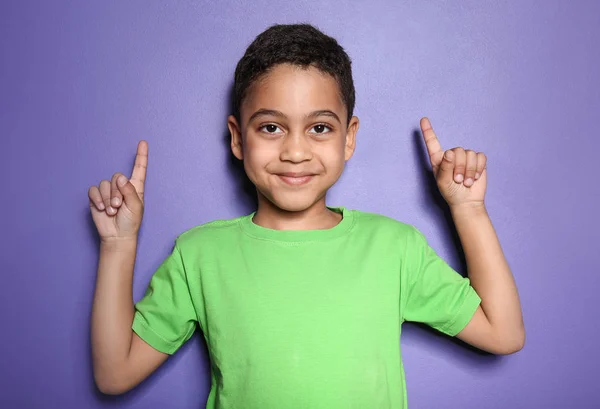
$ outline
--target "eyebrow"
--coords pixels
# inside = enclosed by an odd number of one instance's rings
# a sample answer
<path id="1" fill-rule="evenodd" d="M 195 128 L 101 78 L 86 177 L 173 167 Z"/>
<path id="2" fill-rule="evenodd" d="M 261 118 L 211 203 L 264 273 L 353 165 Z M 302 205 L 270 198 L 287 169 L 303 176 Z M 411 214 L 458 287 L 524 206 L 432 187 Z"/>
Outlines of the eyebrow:
<path id="1" fill-rule="evenodd" d="M 273 116 L 282 118 L 287 119 L 287 116 L 282 112 L 277 110 L 267 109 L 262 108 L 258 110 L 251 115 L 248 122 L 251 122 L 257 118 L 263 116 Z M 321 116 L 327 116 L 337 120 L 340 124 L 341 122 L 337 114 L 330 110 L 318 110 L 312 112 L 304 117 L 308 119 L 311 118 L 315 118 Z"/>

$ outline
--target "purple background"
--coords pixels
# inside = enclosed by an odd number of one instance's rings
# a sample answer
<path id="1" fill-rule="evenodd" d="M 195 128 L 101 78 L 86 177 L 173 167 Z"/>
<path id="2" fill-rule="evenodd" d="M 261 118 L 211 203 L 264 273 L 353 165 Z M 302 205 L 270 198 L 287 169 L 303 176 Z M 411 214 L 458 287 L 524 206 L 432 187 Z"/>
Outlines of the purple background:
<path id="1" fill-rule="evenodd" d="M 3 175 L 0 320 L 0 406 L 10 408 L 203 408 L 210 384 L 205 346 L 197 335 L 140 387 L 119 398 L 106 397 L 95 391 L 90 366 L 89 323 L 98 247 L 88 208 L 87 188 L 117 171 L 130 172 L 138 139 L 148 139 L 150 150 L 146 210 L 135 274 L 135 299 L 141 297 L 155 268 L 169 252 L 177 234 L 195 225 L 218 218 L 236 217 L 252 210 L 231 167 L 224 137 L 234 66 L 253 37 L 273 23 L 309 21 L 338 39 L 353 59 L 360 127 L 356 154 L 330 196 L 329 204 L 382 213 L 417 226 L 429 239 L 433 247 L 457 269 L 463 268 L 453 235 L 425 167 L 421 142 L 414 134 L 420 116 L 429 115 L 445 148 L 463 146 L 486 152 L 489 158 L 488 207 L 519 286 L 528 334 L 526 349 L 510 357 L 484 355 L 424 328 L 407 324 L 402 340 L 410 408 L 598 408 L 599 271 L 598 164 L 599 136 L 595 127 L 600 113 L 600 1 L 453 2 L 339 1 L 295 1 L 274 5 L 272 1 L 170 2 L 32 2 L 3 0 L 0 5 L 0 170 Z"/>

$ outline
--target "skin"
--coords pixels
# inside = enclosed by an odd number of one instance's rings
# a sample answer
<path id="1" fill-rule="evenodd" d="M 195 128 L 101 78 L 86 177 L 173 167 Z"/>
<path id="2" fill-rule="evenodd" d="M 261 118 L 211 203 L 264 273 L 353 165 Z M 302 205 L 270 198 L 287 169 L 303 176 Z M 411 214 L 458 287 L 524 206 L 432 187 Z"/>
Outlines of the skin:
<path id="1" fill-rule="evenodd" d="M 525 331 L 520 302 L 515 282 L 486 209 L 484 201 L 487 184 L 486 154 L 458 147 L 447 150 L 443 150 L 428 118 L 422 118 L 420 124 L 432 167 L 433 174 L 440 192 L 448 204 L 466 257 L 468 273 L 472 285 L 482 300 L 472 319 L 456 337 L 478 348 L 494 354 L 511 354 L 523 348 L 525 341 Z"/>
<path id="2" fill-rule="evenodd" d="M 244 163 L 245 170 L 258 191 L 258 208 L 253 222 L 266 228 L 283 230 L 329 229 L 340 222 L 341 216 L 326 208 L 326 193 L 342 174 L 346 162 L 354 153 L 359 122 L 357 117 L 349 118 L 335 79 L 313 68 L 301 68 L 282 63 L 275 67 L 250 88 L 241 106 L 239 123 L 233 115 L 228 118 L 232 153 Z M 157 369 L 169 357 L 148 345 L 131 330 L 134 310 L 132 285 L 138 235 L 144 209 L 144 189 L 148 160 L 148 144 L 142 140 L 138 145 L 134 168 L 129 179 L 119 172 L 89 189 L 90 210 L 101 240 L 96 288 L 93 305 L 91 333 L 94 376 L 100 391 L 109 394 L 119 394 L 131 389 Z M 461 148 L 443 149 L 427 118 L 423 118 L 420 123 L 438 188 L 449 206 L 466 255 L 469 279 L 483 301 L 470 322 L 457 336 L 465 342 L 494 354 L 508 354 L 520 350 L 524 345 L 525 333 L 519 298 L 513 277 L 485 207 L 484 198 L 487 185 L 486 157 L 483 153 Z"/>
<path id="3" fill-rule="evenodd" d="M 142 140 L 138 145 L 134 168 L 129 179 L 120 173 L 115 173 L 110 181 L 104 180 L 89 189 L 90 211 L 100 237 L 100 251 L 95 292 L 92 309 L 91 330 L 92 358 L 95 381 L 99 389 L 106 394 L 120 394 L 132 388 L 148 376 L 166 360 L 168 355 L 160 352 L 151 347 L 135 334 L 131 329 L 134 312 L 132 286 L 139 228 L 141 224 L 144 205 L 144 189 L 148 159 L 148 144 Z"/>
<path id="4" fill-rule="evenodd" d="M 256 224 L 269 228 L 284 230 L 327 229 L 339 223 L 341 215 L 326 209 L 326 193 L 342 174 L 345 164 L 353 155 L 359 123 L 358 118 L 352 117 L 347 121 L 348 113 L 339 93 L 339 88 L 335 79 L 313 68 L 307 69 L 285 64 L 276 67 L 264 78 L 253 85 L 241 108 L 241 125 L 233 115 L 228 118 L 228 125 L 231 135 L 231 150 L 238 159 L 243 160 L 246 173 L 258 190 L 258 207 L 254 220 Z M 307 183 L 293 184 L 298 180 L 305 174 L 311 178 Z"/>

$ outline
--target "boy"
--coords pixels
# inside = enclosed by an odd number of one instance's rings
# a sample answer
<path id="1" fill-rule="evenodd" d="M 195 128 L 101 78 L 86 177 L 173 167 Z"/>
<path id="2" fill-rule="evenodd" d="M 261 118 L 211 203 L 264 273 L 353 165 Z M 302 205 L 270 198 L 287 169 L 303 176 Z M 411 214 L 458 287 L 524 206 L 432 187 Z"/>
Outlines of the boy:
<path id="1" fill-rule="evenodd" d="M 467 258 L 469 278 L 462 278 L 434 253 L 422 235 L 413 227 L 382 216 L 325 205 L 327 190 L 337 181 L 354 150 L 359 121 L 353 114 L 354 94 L 350 59 L 336 41 L 309 25 L 277 25 L 258 35 L 238 64 L 235 74 L 235 113 L 228 118 L 232 153 L 241 161 L 258 194 L 258 209 L 251 215 L 199 225 L 178 236 L 173 251 L 154 274 L 144 298 L 135 305 L 132 300 L 132 277 L 139 229 L 141 225 L 148 146 L 140 141 L 131 180 L 119 173 L 89 190 L 91 212 L 102 241 L 91 327 L 94 372 L 97 385 L 104 393 L 119 394 L 137 385 L 190 338 L 198 324 L 206 340 L 211 358 L 212 385 L 206 408 L 406 408 L 405 384 L 399 342 L 402 321 L 420 321 L 491 353 L 508 354 L 523 348 L 525 334 L 517 290 L 484 205 L 486 182 L 486 155 L 459 148 L 443 151 L 427 118 L 421 119 L 421 126 L 439 189 L 449 205 Z"/>

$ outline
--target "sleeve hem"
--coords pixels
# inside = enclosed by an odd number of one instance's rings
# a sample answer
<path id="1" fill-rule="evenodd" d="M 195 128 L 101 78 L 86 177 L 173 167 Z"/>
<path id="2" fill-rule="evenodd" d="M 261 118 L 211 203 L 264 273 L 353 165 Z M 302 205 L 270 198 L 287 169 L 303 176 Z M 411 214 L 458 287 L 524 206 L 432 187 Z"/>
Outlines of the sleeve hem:
<path id="1" fill-rule="evenodd" d="M 137 311 L 134 316 L 134 320 L 132 326 L 132 330 L 141 338 L 152 347 L 160 352 L 171 355 L 181 346 L 176 343 L 165 340 L 161 335 L 157 333 L 147 325 L 142 316 Z"/>
<path id="2" fill-rule="evenodd" d="M 453 319 L 450 322 L 439 329 L 441 332 L 453 337 L 463 330 L 470 321 L 482 301 L 474 289 L 471 288 L 461 307 L 457 312 Z"/>

